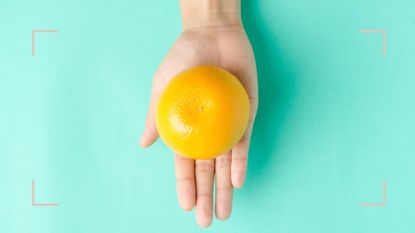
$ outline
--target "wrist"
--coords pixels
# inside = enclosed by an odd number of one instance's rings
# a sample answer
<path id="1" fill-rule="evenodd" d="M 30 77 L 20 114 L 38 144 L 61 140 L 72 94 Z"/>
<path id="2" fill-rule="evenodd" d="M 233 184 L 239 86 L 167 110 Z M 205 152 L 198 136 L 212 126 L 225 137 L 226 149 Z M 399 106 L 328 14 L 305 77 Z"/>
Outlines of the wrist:
<path id="1" fill-rule="evenodd" d="M 180 0 L 182 19 L 183 29 L 184 31 L 192 29 L 211 27 L 242 26 L 240 0 Z"/>

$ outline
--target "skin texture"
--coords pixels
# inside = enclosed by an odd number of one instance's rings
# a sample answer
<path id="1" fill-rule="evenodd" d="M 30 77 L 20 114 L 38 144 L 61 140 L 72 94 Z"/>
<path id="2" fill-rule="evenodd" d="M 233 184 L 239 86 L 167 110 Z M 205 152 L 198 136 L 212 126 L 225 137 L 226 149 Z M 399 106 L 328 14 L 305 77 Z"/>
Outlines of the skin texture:
<path id="1" fill-rule="evenodd" d="M 149 147 L 158 137 L 155 121 L 155 114 L 157 102 L 167 84 L 175 75 L 188 68 L 199 65 L 215 65 L 227 70 L 236 76 L 245 88 L 249 96 L 251 106 L 250 119 L 247 130 L 240 142 L 235 145 L 229 152 L 214 159 L 208 160 L 189 160 L 175 153 L 175 169 L 177 185 L 177 191 L 179 204 L 182 209 L 189 211 L 196 207 L 196 222 L 202 227 L 207 227 L 212 224 L 213 208 L 217 219 L 224 220 L 230 216 L 232 208 L 232 198 L 233 188 L 241 188 L 245 179 L 247 167 L 247 159 L 251 135 L 258 104 L 257 74 L 254 56 L 250 43 L 240 22 L 228 22 L 219 18 L 211 23 L 200 23 L 200 25 L 192 24 L 188 27 L 184 22 L 184 30 L 170 49 L 154 76 L 150 104 L 143 134 L 140 143 L 141 147 Z M 215 203 L 213 203 L 213 185 L 215 179 L 216 181 Z"/>

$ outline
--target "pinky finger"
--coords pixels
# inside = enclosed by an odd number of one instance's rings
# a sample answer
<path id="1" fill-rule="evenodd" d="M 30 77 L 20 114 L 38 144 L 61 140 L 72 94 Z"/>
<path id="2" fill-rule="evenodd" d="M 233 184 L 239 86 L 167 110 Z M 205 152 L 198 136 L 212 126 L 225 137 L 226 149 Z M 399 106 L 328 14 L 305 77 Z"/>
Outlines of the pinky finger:
<path id="1" fill-rule="evenodd" d="M 242 187 L 245 180 L 247 168 L 248 156 L 249 143 L 249 139 L 245 138 L 243 138 L 232 150 L 231 174 L 231 179 L 233 187 L 237 188 L 241 188 Z"/>

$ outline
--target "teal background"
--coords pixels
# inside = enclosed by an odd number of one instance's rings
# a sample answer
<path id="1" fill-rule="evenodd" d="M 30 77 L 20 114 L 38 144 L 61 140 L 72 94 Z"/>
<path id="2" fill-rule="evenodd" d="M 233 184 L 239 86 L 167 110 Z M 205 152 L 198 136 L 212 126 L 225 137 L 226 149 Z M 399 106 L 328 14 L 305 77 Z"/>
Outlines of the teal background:
<path id="1" fill-rule="evenodd" d="M 415 232 L 415 58 L 415 2 L 411 0 L 384 1 L 274 0 L 243 1 L 243 16 L 246 29 L 255 50 L 258 67 L 260 91 L 260 104 L 250 152 L 248 179 L 243 189 L 235 191 L 232 218 L 225 222 L 215 221 L 210 229 L 198 229 L 193 214 L 180 211 L 176 199 L 172 155 L 160 141 L 146 151 L 137 147 L 147 108 L 153 73 L 181 29 L 178 1 L 142 1 L 136 0 L 114 1 L 49 0 L 31 1 L 1 0 L 0 8 L 0 232 L 26 232 L 243 232 Z M 36 182 L 37 202 L 58 202 L 59 207 L 31 207 L 31 182 L 34 178 Z M 36 34 L 36 57 L 31 56 L 31 31 L 35 29 L 59 29 L 58 33 Z M 381 33 L 358 33 L 363 29 L 381 29 L 387 31 L 387 57 L 383 55 Z M 385 207 L 361 207 L 360 203 L 382 202 L 383 181 L 387 181 L 387 203 Z"/>

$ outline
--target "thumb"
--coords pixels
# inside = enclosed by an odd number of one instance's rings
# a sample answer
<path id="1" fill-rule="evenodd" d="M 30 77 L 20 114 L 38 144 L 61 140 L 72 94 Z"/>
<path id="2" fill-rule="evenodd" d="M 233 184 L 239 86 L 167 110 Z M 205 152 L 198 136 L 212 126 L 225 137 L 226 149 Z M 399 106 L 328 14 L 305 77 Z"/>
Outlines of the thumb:
<path id="1" fill-rule="evenodd" d="M 140 141 L 140 146 L 143 148 L 149 147 L 151 145 L 157 140 L 158 136 L 157 127 L 156 129 L 155 114 L 156 102 L 153 94 L 150 101 L 150 104 L 146 119 L 144 131 L 143 132 Z"/>

